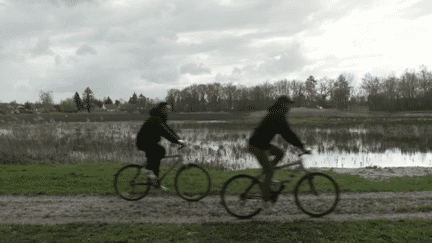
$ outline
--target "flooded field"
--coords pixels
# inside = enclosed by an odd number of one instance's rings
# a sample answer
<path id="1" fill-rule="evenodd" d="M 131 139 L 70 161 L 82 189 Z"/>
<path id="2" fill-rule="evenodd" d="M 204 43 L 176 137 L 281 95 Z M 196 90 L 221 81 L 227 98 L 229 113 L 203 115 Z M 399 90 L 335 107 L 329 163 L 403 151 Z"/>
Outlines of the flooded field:
<path id="1" fill-rule="evenodd" d="M 11 124 L 0 127 L 0 143 L 1 163 L 29 163 L 38 162 L 61 163 L 107 161 L 129 163 L 142 163 L 145 154 L 137 150 L 135 146 L 136 134 L 143 122 L 53 122 L 38 124 Z M 313 155 L 305 156 L 305 166 L 310 167 L 358 168 L 369 166 L 388 167 L 411 166 L 432 166 L 432 127 L 428 122 L 418 121 L 418 123 L 378 123 L 338 126 L 313 126 L 293 125 L 293 129 L 305 144 L 313 150 Z M 251 124 L 238 122 L 234 123 L 223 121 L 209 120 L 211 121 L 174 121 L 169 123 L 180 136 L 188 142 L 189 146 L 182 151 L 187 161 L 205 164 L 223 170 L 236 170 L 250 168 L 260 168 L 254 157 L 246 151 L 247 141 L 251 132 Z M 273 140 L 274 144 L 288 151 L 284 162 L 294 158 L 298 150 L 287 144 L 279 135 Z M 163 139 L 161 144 L 167 148 L 167 154 L 178 153 L 176 146 Z M 232 129 L 231 124 L 237 128 Z"/>

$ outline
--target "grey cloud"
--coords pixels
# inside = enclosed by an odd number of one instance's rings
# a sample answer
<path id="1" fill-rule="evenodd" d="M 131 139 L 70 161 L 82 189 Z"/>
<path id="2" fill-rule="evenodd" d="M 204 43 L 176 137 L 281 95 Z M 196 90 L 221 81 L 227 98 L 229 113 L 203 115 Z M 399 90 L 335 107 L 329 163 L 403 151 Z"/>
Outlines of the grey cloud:
<path id="1" fill-rule="evenodd" d="M 56 65 L 60 65 L 61 63 L 62 58 L 61 57 L 60 55 L 56 55 L 55 60 Z"/>
<path id="2" fill-rule="evenodd" d="M 84 44 L 75 52 L 77 56 L 78 55 L 83 55 L 90 54 L 95 55 L 97 53 L 95 48 L 94 50 L 94 48 L 87 45 L 88 44 Z"/>
<path id="3" fill-rule="evenodd" d="M 149 68 L 142 71 L 141 78 L 146 80 L 149 82 L 161 84 L 168 83 L 174 83 L 178 81 L 179 75 L 178 71 L 176 68 L 168 66 L 163 66 L 156 69 L 151 69 Z"/>
<path id="4" fill-rule="evenodd" d="M 203 67 L 203 63 L 202 62 L 199 66 L 195 63 L 190 63 L 183 65 L 180 69 L 180 73 L 183 74 L 188 73 L 193 75 L 197 75 L 201 74 L 206 73 L 210 74 L 211 72 L 209 68 L 207 68 Z"/>
<path id="5" fill-rule="evenodd" d="M 44 83 L 48 83 L 49 86 L 45 89 L 50 89 L 56 92 L 63 93 L 70 92 L 74 92 L 79 89 L 78 93 L 82 92 L 86 87 L 90 87 L 95 93 L 96 97 L 100 98 L 104 96 L 111 95 L 122 90 L 129 89 L 129 80 L 131 80 L 131 74 L 119 68 L 109 67 L 104 67 L 99 64 L 76 67 L 70 70 L 61 71 L 57 71 L 57 73 L 49 78 L 44 78 Z"/>
<path id="6" fill-rule="evenodd" d="M 52 50 L 50 48 L 50 43 L 48 39 L 40 39 L 37 43 L 35 47 L 31 50 L 31 53 L 35 56 L 48 55 L 52 55 L 54 54 Z"/>
<path id="7" fill-rule="evenodd" d="M 241 74 L 242 70 L 237 67 L 234 67 L 232 71 L 232 75 Z"/>
<path id="8" fill-rule="evenodd" d="M 402 13 L 402 17 L 404 17 L 408 19 L 415 19 L 426 16 L 427 15 L 431 15 L 432 11 L 432 5 L 430 1 L 420 1 L 411 6 Z"/>
<path id="9" fill-rule="evenodd" d="M 227 75 L 219 73 L 215 76 L 215 77 L 214 81 L 220 83 L 225 83 L 238 81 L 241 79 L 237 76 L 239 75 Z"/>
<path id="10" fill-rule="evenodd" d="M 258 68 L 258 73 L 265 75 L 278 75 L 283 73 L 287 73 L 295 71 L 299 71 L 307 62 L 306 58 L 302 54 L 299 50 L 300 45 L 297 44 L 280 54 L 280 60 L 273 58 L 273 55 L 269 57 L 269 60 L 262 64 Z"/>

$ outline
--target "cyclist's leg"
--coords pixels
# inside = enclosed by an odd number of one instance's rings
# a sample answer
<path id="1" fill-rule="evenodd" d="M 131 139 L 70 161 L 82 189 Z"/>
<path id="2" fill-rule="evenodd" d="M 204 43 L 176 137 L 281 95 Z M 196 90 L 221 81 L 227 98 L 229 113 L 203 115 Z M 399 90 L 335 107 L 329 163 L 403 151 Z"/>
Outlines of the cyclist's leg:
<path id="1" fill-rule="evenodd" d="M 284 155 L 284 151 L 279 148 L 271 144 L 270 143 L 270 148 L 271 149 L 267 150 L 270 155 L 274 155 L 275 157 L 271 162 L 272 165 L 275 166 L 281 161 Z"/>
<path id="2" fill-rule="evenodd" d="M 152 170 L 155 176 L 159 177 L 161 159 L 164 158 L 166 153 L 164 148 L 161 145 L 157 144 L 147 148 L 145 152 L 146 152 L 147 162 L 146 169 L 151 170 Z"/>
<path id="3" fill-rule="evenodd" d="M 266 150 L 262 150 L 252 145 L 249 145 L 249 151 L 256 156 L 263 169 L 264 175 L 265 173 L 265 178 L 262 184 L 261 185 L 261 189 L 264 202 L 265 201 L 269 201 L 270 199 L 270 187 L 271 179 L 273 175 L 273 167 L 268 159 L 268 153 Z"/>

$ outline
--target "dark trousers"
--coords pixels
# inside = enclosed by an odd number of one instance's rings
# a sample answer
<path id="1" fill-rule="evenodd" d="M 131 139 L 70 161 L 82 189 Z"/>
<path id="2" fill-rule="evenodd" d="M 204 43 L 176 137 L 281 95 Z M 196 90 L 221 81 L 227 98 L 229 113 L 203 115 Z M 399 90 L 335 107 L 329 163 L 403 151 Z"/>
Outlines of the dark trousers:
<path id="1" fill-rule="evenodd" d="M 157 177 L 159 177 L 160 163 L 162 158 L 164 158 L 166 154 L 165 148 L 158 144 L 154 144 L 156 145 L 148 145 L 142 150 L 146 153 L 147 161 L 146 169 L 151 170 L 152 170 Z"/>
<path id="2" fill-rule="evenodd" d="M 268 201 L 270 198 L 270 189 L 271 177 L 272 179 L 274 173 L 273 168 L 273 166 L 276 166 L 279 161 L 283 158 L 284 154 L 282 150 L 272 144 L 268 150 L 263 150 L 256 147 L 252 145 L 249 145 L 249 152 L 250 152 L 256 156 L 263 169 L 265 176 L 264 182 L 261 185 L 262 194 L 264 201 Z M 268 157 L 272 155 L 276 156 L 275 157 L 271 162 Z"/>

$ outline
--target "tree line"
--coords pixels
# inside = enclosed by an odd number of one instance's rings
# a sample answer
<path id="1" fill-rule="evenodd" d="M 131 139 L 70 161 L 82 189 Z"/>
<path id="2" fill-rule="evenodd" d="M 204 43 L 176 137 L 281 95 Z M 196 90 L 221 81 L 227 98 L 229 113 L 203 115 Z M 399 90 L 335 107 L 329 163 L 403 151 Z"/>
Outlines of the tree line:
<path id="1" fill-rule="evenodd" d="M 25 113 L 26 111 L 39 110 L 47 112 L 53 112 L 57 111 L 62 112 L 89 112 L 97 110 L 105 105 L 115 105 L 119 110 L 123 110 L 129 112 L 133 112 L 137 111 L 142 113 L 147 111 L 156 105 L 161 100 L 157 99 L 151 99 L 145 96 L 141 93 L 139 96 L 134 92 L 127 102 L 125 100 L 121 99 L 113 101 L 109 96 L 102 99 L 96 99 L 93 92 L 88 86 L 81 95 L 77 92 L 75 92 L 74 96 L 61 101 L 57 104 L 54 104 L 53 99 L 52 91 L 40 91 L 39 97 L 40 99 L 34 103 L 28 101 L 24 103 L 21 112 Z M 8 103 L 14 107 L 19 107 L 19 104 L 15 101 Z"/>
<path id="2" fill-rule="evenodd" d="M 359 107 L 367 107 L 371 110 L 401 111 L 406 110 L 432 110 L 432 74 L 423 64 L 418 72 L 406 70 L 399 78 L 394 75 L 387 77 L 374 77 L 368 73 L 363 76 L 361 86 L 354 87 L 354 78 L 352 74 L 342 73 L 336 79 L 326 78 L 318 79 L 311 75 L 305 80 L 282 80 L 271 83 L 267 81 L 258 85 L 247 87 L 243 85 L 235 85 L 231 83 L 223 85 L 219 83 L 203 84 L 195 84 L 181 89 L 169 89 L 165 99 L 172 107 L 173 111 L 182 112 L 213 111 L 246 111 L 267 109 L 280 95 L 289 95 L 294 101 L 293 107 L 322 108 L 331 108 L 341 110 L 347 110 Z"/>
<path id="3" fill-rule="evenodd" d="M 335 79 L 331 79 L 325 78 L 318 80 L 312 75 L 306 81 L 294 80 L 282 80 L 272 83 L 268 81 L 258 85 L 247 87 L 243 85 L 234 85 L 231 83 L 223 85 L 219 83 L 205 84 L 194 84 L 181 90 L 177 89 L 172 89 L 168 90 L 165 100 L 171 105 L 173 111 L 182 112 L 217 111 L 246 111 L 267 109 L 280 95 L 289 95 L 294 101 L 293 107 L 326 108 L 348 109 L 351 103 L 351 98 L 356 96 L 353 90 L 352 82 L 354 78 L 349 74 L 341 74 Z"/>
<path id="4" fill-rule="evenodd" d="M 432 73 L 423 64 L 418 71 L 406 69 L 404 73 L 398 77 L 394 75 L 383 77 L 372 76 L 369 72 L 365 74 L 360 85 L 355 87 L 353 74 L 343 73 L 333 79 L 325 77 L 318 79 L 311 75 L 305 80 L 281 80 L 274 82 L 266 82 L 253 86 L 214 83 L 206 84 L 194 84 L 181 89 L 171 89 L 167 91 L 166 102 L 171 105 L 172 111 L 179 112 L 226 111 L 250 111 L 267 109 L 280 95 L 289 95 L 294 101 L 293 107 L 322 108 L 330 108 L 342 110 L 347 110 L 357 107 L 366 107 L 374 111 L 432 110 Z M 69 112 L 85 111 L 89 112 L 96 109 L 104 104 L 114 104 L 124 110 L 131 112 L 137 111 L 146 112 L 161 100 L 157 99 L 150 99 L 141 94 L 139 96 L 135 93 L 126 101 L 122 99 L 112 101 L 109 96 L 102 99 L 96 99 L 92 90 L 88 86 L 80 96 L 77 91 L 73 97 L 63 100 L 59 104 L 55 105 L 52 100 L 52 92 L 40 92 L 40 101 L 33 104 L 29 102 L 24 103 L 26 108 L 42 108 L 46 110 Z"/>

